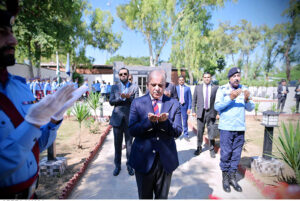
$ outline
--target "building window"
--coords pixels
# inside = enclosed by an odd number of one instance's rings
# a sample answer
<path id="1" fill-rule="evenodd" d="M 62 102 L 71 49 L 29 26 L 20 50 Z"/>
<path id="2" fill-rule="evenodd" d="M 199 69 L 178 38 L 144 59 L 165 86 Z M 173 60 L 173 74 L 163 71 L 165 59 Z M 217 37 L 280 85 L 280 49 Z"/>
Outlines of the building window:
<path id="1" fill-rule="evenodd" d="M 147 76 L 138 76 L 138 85 L 142 92 L 142 94 L 145 94 L 146 90 L 147 80 Z"/>

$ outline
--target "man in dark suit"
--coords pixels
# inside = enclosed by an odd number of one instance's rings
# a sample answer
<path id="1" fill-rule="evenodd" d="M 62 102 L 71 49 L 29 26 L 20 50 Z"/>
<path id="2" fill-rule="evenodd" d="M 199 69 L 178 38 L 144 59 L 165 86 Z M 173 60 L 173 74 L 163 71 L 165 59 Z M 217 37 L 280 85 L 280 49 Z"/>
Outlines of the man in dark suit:
<path id="1" fill-rule="evenodd" d="M 214 108 L 215 99 L 217 90 L 218 90 L 218 86 L 211 85 L 211 74 L 206 71 L 203 75 L 203 84 L 197 85 L 194 91 L 192 104 L 193 116 L 197 116 L 197 130 L 198 128 L 197 137 L 197 149 L 193 154 L 198 155 L 202 152 L 203 132 L 204 134 L 205 124 L 207 125 L 209 141 L 210 154 L 212 158 L 215 158 L 214 146 L 215 144 L 215 130 L 213 127 L 215 123 L 217 112 Z"/>
<path id="2" fill-rule="evenodd" d="M 300 80 L 299 78 L 298 83 L 295 89 L 295 93 L 296 105 L 296 113 L 299 113 L 299 108 L 300 94 Z"/>
<path id="3" fill-rule="evenodd" d="M 133 100 L 130 110 L 129 121 L 129 132 L 135 139 L 133 143 L 129 163 L 135 170 L 139 197 L 141 199 L 153 199 L 153 192 L 156 199 L 167 199 L 171 181 L 172 172 L 177 168 L 179 164 L 176 146 L 174 138 L 179 137 L 182 131 L 180 107 L 179 103 L 177 100 L 164 95 L 165 83 L 165 75 L 159 70 L 154 70 L 148 74 L 148 85 L 149 93 L 139 98 Z"/>
<path id="4" fill-rule="evenodd" d="M 184 138 L 188 140 L 189 139 L 188 130 L 188 115 L 190 114 L 192 106 L 192 96 L 190 88 L 184 84 L 185 82 L 184 78 L 183 76 L 179 76 L 178 80 L 179 84 L 176 88 L 179 99 L 179 103 L 181 104 L 181 114 L 183 125 L 183 133 Z"/>
<path id="5" fill-rule="evenodd" d="M 174 98 L 178 100 L 179 100 L 178 98 L 177 89 L 176 91 L 176 86 L 172 83 L 166 82 L 165 86 L 164 95 L 168 96 L 169 97 Z M 161 70 L 163 74 L 164 72 L 165 76 L 165 79 L 167 79 L 167 74 L 165 70 Z"/>
<path id="6" fill-rule="evenodd" d="M 280 84 L 278 86 L 278 90 L 277 88 L 278 96 L 277 94 L 278 102 L 277 108 L 278 112 L 280 108 L 280 112 L 284 112 L 283 111 L 285 104 L 285 102 L 287 97 L 287 93 L 289 93 L 289 92 L 286 81 L 285 79 L 282 79 Z"/>
<path id="7" fill-rule="evenodd" d="M 121 82 L 117 84 L 112 86 L 109 101 L 110 105 L 114 106 L 114 111 L 113 109 L 112 115 L 110 119 L 110 123 L 113 127 L 114 138 L 115 156 L 114 160 L 115 166 L 113 173 L 114 177 L 118 175 L 121 169 L 121 160 L 122 150 L 123 132 L 125 136 L 126 151 L 127 163 L 127 168 L 129 175 L 134 175 L 134 170 L 128 165 L 128 161 L 131 149 L 132 141 L 132 137 L 129 133 L 128 128 L 128 122 L 129 116 L 130 106 L 134 98 L 138 97 L 139 95 L 138 87 L 135 85 L 128 82 L 128 78 L 129 72 L 127 68 L 121 68 L 119 71 L 119 77 Z"/>

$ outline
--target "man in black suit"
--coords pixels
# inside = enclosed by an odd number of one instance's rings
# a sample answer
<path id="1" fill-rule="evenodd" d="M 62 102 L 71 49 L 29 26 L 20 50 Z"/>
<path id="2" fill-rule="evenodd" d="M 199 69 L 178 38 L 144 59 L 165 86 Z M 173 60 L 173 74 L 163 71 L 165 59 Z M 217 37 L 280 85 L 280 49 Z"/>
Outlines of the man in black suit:
<path id="1" fill-rule="evenodd" d="M 300 80 L 299 78 L 298 83 L 295 89 L 295 93 L 296 105 L 296 113 L 299 113 L 299 108 L 300 94 Z"/>
<path id="2" fill-rule="evenodd" d="M 281 111 L 282 113 L 284 108 L 287 95 L 288 92 L 289 94 L 289 92 L 286 81 L 285 79 L 282 79 L 280 84 L 278 86 L 278 90 L 277 88 L 278 96 L 277 94 L 278 102 L 277 108 L 278 112 L 280 108 L 280 113 Z"/>
<path id="3" fill-rule="evenodd" d="M 207 125 L 209 141 L 210 154 L 212 158 L 215 158 L 215 154 L 214 149 L 215 142 L 214 138 L 216 137 L 214 126 L 217 114 L 217 112 L 214 108 L 214 104 L 217 90 L 218 90 L 218 86 L 211 85 L 211 74 L 206 71 L 203 75 L 203 84 L 197 85 L 194 91 L 192 105 L 193 116 L 197 117 L 197 148 L 193 155 L 198 155 L 202 152 L 203 132 L 204 134 L 205 124 Z"/>
<path id="4" fill-rule="evenodd" d="M 115 158 L 114 157 L 115 168 L 112 175 L 117 176 L 121 169 L 121 160 L 122 150 L 123 132 L 125 136 L 126 152 L 127 161 L 128 161 L 131 149 L 132 142 L 132 138 L 128 130 L 128 122 L 129 116 L 130 106 L 134 98 L 137 98 L 139 95 L 139 93 L 137 85 L 131 84 L 128 80 L 129 70 L 125 68 L 121 68 L 119 71 L 119 77 L 121 82 L 117 84 L 112 86 L 109 101 L 110 105 L 114 106 L 114 111 L 113 109 L 112 115 L 110 119 L 110 123 L 113 127 L 114 138 Z M 127 162 L 127 169 L 130 176 L 134 175 L 134 171 Z"/>
<path id="5" fill-rule="evenodd" d="M 164 95 L 165 83 L 165 75 L 159 70 L 154 70 L 148 74 L 148 85 L 149 93 L 139 98 L 133 100 L 130 110 L 129 121 L 129 132 L 135 139 L 133 143 L 129 161 L 129 163 L 135 170 L 136 179 L 139 197 L 141 199 L 153 199 L 153 194 L 155 195 L 155 199 L 167 199 L 170 186 L 172 173 L 179 165 L 178 157 L 175 140 L 173 139 L 180 136 L 182 129 L 180 106 L 179 102 L 175 99 Z"/>
<path id="6" fill-rule="evenodd" d="M 166 82 L 166 86 L 164 91 L 164 95 L 168 96 L 169 97 L 174 98 L 178 100 L 179 100 L 176 88 L 176 87 L 177 86 L 172 83 Z M 165 74 L 165 79 L 167 79 L 167 74 L 165 70 L 161 70 L 163 71 L 161 72 Z"/>

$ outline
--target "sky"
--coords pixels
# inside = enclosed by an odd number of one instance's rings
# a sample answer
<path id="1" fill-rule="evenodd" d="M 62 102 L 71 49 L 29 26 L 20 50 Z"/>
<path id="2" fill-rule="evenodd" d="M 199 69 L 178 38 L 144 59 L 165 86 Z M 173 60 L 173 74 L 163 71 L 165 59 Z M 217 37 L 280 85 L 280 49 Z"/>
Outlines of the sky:
<path id="1" fill-rule="evenodd" d="M 213 25 L 213 29 L 217 28 L 220 22 L 230 21 L 232 26 L 236 24 L 241 20 L 244 19 L 252 23 L 253 26 L 259 26 L 265 24 L 271 27 L 277 24 L 286 22 L 289 20 L 281 15 L 283 11 L 288 8 L 289 0 L 238 0 L 237 2 L 227 1 L 224 7 L 215 9 L 211 12 L 212 16 L 210 21 Z M 116 6 L 130 1 L 128 0 L 89 0 L 93 8 L 93 9 L 98 8 L 110 11 L 116 21 L 113 25 L 113 32 L 122 33 L 122 38 L 123 42 L 120 48 L 112 55 L 106 51 L 97 49 L 89 46 L 86 50 L 86 56 L 92 57 L 95 59 L 94 64 L 104 64 L 112 56 L 116 55 L 138 57 L 145 56 L 149 56 L 148 46 L 144 39 L 143 35 L 125 27 L 124 23 L 119 19 L 116 13 Z M 170 38 L 165 47 L 163 48 L 160 59 L 166 61 L 169 59 L 171 52 L 171 40 Z"/>

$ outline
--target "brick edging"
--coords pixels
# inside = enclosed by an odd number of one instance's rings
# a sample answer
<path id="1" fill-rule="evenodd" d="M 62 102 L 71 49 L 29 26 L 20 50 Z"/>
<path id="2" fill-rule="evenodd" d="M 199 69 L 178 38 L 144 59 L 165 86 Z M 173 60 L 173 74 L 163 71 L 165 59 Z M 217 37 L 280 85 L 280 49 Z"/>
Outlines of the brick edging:
<path id="1" fill-rule="evenodd" d="M 256 178 L 255 177 L 252 172 L 245 168 L 240 165 L 238 167 L 238 171 L 242 173 L 245 177 L 255 185 L 257 189 L 261 191 L 261 194 L 265 197 L 269 199 L 299 199 L 300 197 L 300 186 L 298 185 L 290 185 L 285 182 L 279 182 L 278 185 L 268 185 L 263 183 L 260 179 Z"/>
<path id="2" fill-rule="evenodd" d="M 67 199 L 73 189 L 82 176 L 85 172 L 89 164 L 94 158 L 96 154 L 97 154 L 105 139 L 107 135 L 110 131 L 112 127 L 113 126 L 109 125 L 104 132 L 95 148 L 91 151 L 89 156 L 86 160 L 83 165 L 77 173 L 75 173 L 73 177 L 68 181 L 66 186 L 65 187 L 62 191 L 60 197 L 59 195 L 59 199 Z"/>

